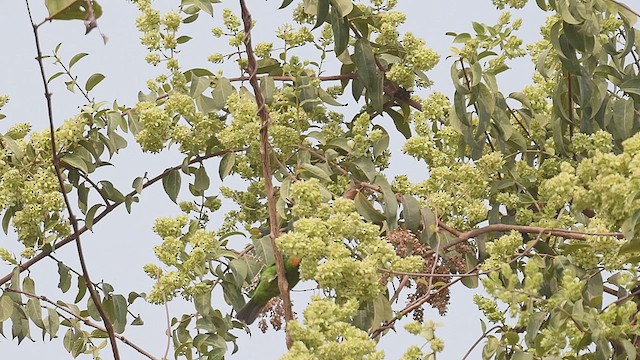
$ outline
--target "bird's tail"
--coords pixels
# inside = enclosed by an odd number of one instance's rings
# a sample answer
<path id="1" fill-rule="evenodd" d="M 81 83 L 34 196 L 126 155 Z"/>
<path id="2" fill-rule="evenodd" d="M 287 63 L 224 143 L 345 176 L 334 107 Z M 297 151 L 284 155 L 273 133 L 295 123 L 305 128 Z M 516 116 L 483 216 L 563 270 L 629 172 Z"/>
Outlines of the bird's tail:
<path id="1" fill-rule="evenodd" d="M 252 324 L 257 318 L 261 311 L 263 307 L 259 304 L 252 298 L 243 308 L 238 311 L 236 318 L 242 321 L 248 325 Z"/>

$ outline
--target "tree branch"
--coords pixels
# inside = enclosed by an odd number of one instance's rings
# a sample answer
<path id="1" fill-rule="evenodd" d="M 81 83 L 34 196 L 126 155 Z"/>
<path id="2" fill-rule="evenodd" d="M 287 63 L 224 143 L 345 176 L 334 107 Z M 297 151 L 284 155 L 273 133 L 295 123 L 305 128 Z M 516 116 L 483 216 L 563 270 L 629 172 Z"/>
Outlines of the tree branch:
<path id="1" fill-rule="evenodd" d="M 82 270 L 82 276 L 87 284 L 87 288 L 99 314 L 103 321 L 110 341 L 113 354 L 115 360 L 119 360 L 120 358 L 114 330 L 110 319 L 103 306 L 100 298 L 95 288 L 92 284 L 82 247 L 78 223 L 71 206 L 71 204 L 64 187 L 64 182 L 60 167 L 60 159 L 58 155 L 55 134 L 55 130 L 52 101 L 45 72 L 38 31 L 38 25 L 34 23 L 28 1 L 25 1 L 34 36 L 37 55 L 36 59 L 38 63 L 44 89 L 44 96 L 46 101 L 48 120 L 50 132 L 50 137 L 52 161 L 60 192 L 62 195 L 74 235 L 78 257 Z"/>
<path id="2" fill-rule="evenodd" d="M 269 113 L 266 106 L 264 97 L 260 89 L 257 77 L 257 63 L 252 46 L 251 34 L 252 26 L 252 18 L 246 4 L 245 0 L 240 0 L 241 9 L 245 35 L 244 40 L 247 56 L 247 72 L 250 74 L 249 81 L 253 89 L 258 109 L 258 114 L 261 120 L 262 125 L 260 129 L 260 154 L 262 162 L 262 167 L 269 217 L 271 243 L 273 248 L 278 277 L 278 286 L 283 303 L 284 309 L 284 316 L 287 323 L 293 319 L 293 315 L 291 303 L 282 255 L 277 248 L 276 239 L 280 234 L 280 229 L 278 221 L 275 193 L 272 181 L 272 173 L 270 163 L 270 158 L 269 125 L 271 121 Z M 288 330 L 285 327 L 287 348 L 291 348 L 293 343 Z"/>
<path id="3" fill-rule="evenodd" d="M 35 264 L 48 256 L 52 252 L 75 240 L 75 234 L 71 234 L 62 240 L 58 242 L 53 243 L 49 251 L 42 251 L 24 263 L 18 266 L 19 271 L 22 272 L 28 269 Z M 232 152 L 237 152 L 245 149 L 231 149 L 196 157 L 189 161 L 189 165 L 214 157 L 220 156 Z M 143 184 L 142 189 L 146 188 L 161 180 L 171 172 L 182 168 L 182 165 L 178 165 L 165 170 L 160 174 Z M 99 215 L 94 218 L 94 225 L 99 222 L 124 202 L 119 202 L 117 203 L 112 203 L 103 210 Z M 11 272 L 0 279 L 0 286 L 11 280 L 12 274 Z M 86 225 L 78 230 L 78 236 L 89 230 Z M 137 190 L 133 190 L 124 197 L 133 196 L 137 194 Z"/>

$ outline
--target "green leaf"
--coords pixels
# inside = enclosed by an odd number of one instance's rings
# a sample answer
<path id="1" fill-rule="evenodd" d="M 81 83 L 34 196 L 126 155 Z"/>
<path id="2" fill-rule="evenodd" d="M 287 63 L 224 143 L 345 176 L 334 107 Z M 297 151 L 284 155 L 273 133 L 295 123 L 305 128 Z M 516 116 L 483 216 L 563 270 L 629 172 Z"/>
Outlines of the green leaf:
<path id="1" fill-rule="evenodd" d="M 14 307 L 13 302 L 9 296 L 7 294 L 3 293 L 0 297 L 0 323 L 1 323 L 8 319 L 12 316 L 13 310 Z"/>
<path id="2" fill-rule="evenodd" d="M 222 77 L 217 80 L 216 85 L 212 93 L 213 102 L 215 109 L 221 109 L 225 107 L 227 103 L 228 98 L 231 94 L 236 92 L 235 88 L 227 78 Z"/>
<path id="3" fill-rule="evenodd" d="M 614 102 L 613 109 L 613 116 L 615 137 L 620 140 L 624 140 L 628 138 L 632 135 L 635 114 L 634 103 L 633 99 L 618 99 Z"/>
<path id="4" fill-rule="evenodd" d="M 391 117 L 397 130 L 408 140 L 411 136 L 411 130 L 409 124 L 409 122 L 405 119 L 403 115 L 396 111 L 391 108 L 386 108 L 384 111 Z"/>
<path id="5" fill-rule="evenodd" d="M 88 11 L 85 0 L 45 0 L 45 4 L 49 13 L 49 18 L 59 20 L 85 20 L 88 16 Z M 93 11 L 96 18 L 99 18 L 102 14 L 101 6 L 95 0 L 92 2 L 93 6 Z"/>
<path id="6" fill-rule="evenodd" d="M 78 291 L 74 301 L 76 303 L 80 302 L 84 297 L 86 294 L 88 289 L 87 288 L 86 283 L 83 277 L 78 277 L 77 285 Z"/>
<path id="7" fill-rule="evenodd" d="M 28 318 L 40 329 L 44 329 L 44 324 L 42 316 L 42 310 L 40 300 L 36 298 L 30 298 L 27 302 L 26 309 L 26 313 Z"/>
<path id="8" fill-rule="evenodd" d="M 334 8 L 336 8 L 340 16 L 342 17 L 346 16 L 350 14 L 354 7 L 353 6 L 352 0 L 331 0 L 331 3 Z"/>
<path id="9" fill-rule="evenodd" d="M 303 164 L 302 163 L 301 168 L 306 175 L 320 180 L 323 182 L 331 182 L 330 174 L 329 174 L 319 167 L 311 164 Z"/>
<path id="10" fill-rule="evenodd" d="M 179 36 L 176 40 L 177 44 L 182 44 L 187 42 L 191 40 L 192 38 L 192 37 L 184 35 L 183 36 Z"/>
<path id="11" fill-rule="evenodd" d="M 393 230 L 397 228 L 397 218 L 398 202 L 396 196 L 387 180 L 382 176 L 376 176 L 374 184 L 379 186 L 382 190 L 384 202 L 383 205 L 384 212 L 389 230 Z"/>
<path id="12" fill-rule="evenodd" d="M 211 80 L 207 77 L 203 76 L 198 76 L 192 75 L 191 82 L 189 94 L 192 98 L 194 98 L 200 95 L 207 89 L 208 89 L 211 84 Z"/>
<path id="13" fill-rule="evenodd" d="M 58 267 L 59 281 L 58 288 L 60 288 L 63 293 L 66 293 L 69 289 L 71 285 L 71 280 L 70 269 L 65 265 L 61 262 L 58 263 Z"/>
<path id="14" fill-rule="evenodd" d="M 272 104 L 274 97 L 275 89 L 275 83 L 274 78 L 270 76 L 265 76 L 267 77 L 262 77 L 260 80 L 260 89 L 264 97 L 265 101 L 265 103 L 269 105 Z"/>
<path id="15" fill-rule="evenodd" d="M 254 251 L 257 256 L 266 264 L 271 264 L 275 263 L 275 260 L 272 247 L 270 235 L 268 234 L 260 238 L 252 240 L 254 247 Z"/>
<path id="16" fill-rule="evenodd" d="M 219 169 L 219 175 L 221 180 L 223 180 L 229 175 L 233 168 L 235 164 L 236 154 L 232 152 L 229 152 L 223 156 L 220 162 Z"/>
<path id="17" fill-rule="evenodd" d="M 60 162 L 64 167 L 72 169 L 77 169 L 82 171 L 86 174 L 90 173 L 89 172 L 87 165 L 84 159 L 74 154 L 66 154 L 64 157 L 60 158 Z"/>
<path id="18" fill-rule="evenodd" d="M 68 67 L 70 69 L 81 59 L 84 57 L 90 55 L 87 53 L 79 53 L 75 55 L 74 55 L 69 62 Z"/>
<path id="19" fill-rule="evenodd" d="M 85 225 L 87 229 L 92 230 L 95 215 L 97 211 L 97 210 L 104 206 L 103 204 L 95 204 L 88 210 L 86 215 L 85 218 Z"/>
<path id="20" fill-rule="evenodd" d="M 164 176 L 162 181 L 165 192 L 171 200 L 175 203 L 181 187 L 181 177 L 179 171 L 176 169 L 171 169 L 166 176 Z"/>
<path id="21" fill-rule="evenodd" d="M 323 24 L 326 20 L 329 13 L 329 0 L 318 0 L 316 19 L 316 22 L 312 30 L 317 28 Z"/>
<path id="22" fill-rule="evenodd" d="M 371 327 L 377 327 L 381 325 L 385 322 L 393 318 L 393 312 L 389 300 L 385 294 L 380 293 L 377 297 L 373 299 L 373 318 L 371 322 Z"/>
<path id="23" fill-rule="evenodd" d="M 345 104 L 341 104 L 323 89 L 319 88 L 317 89 L 319 98 L 325 103 L 335 106 L 346 106 Z"/>
<path id="24" fill-rule="evenodd" d="M 386 219 L 385 215 L 384 215 L 374 208 L 370 201 L 359 191 L 356 195 L 354 200 L 356 211 L 366 219 L 371 222 L 376 223 L 383 223 Z"/>
<path id="25" fill-rule="evenodd" d="M 136 177 L 133 182 L 132 185 L 132 186 L 136 192 L 138 194 L 142 192 L 145 178 L 143 177 Z"/>
<path id="26" fill-rule="evenodd" d="M 497 351 L 499 344 L 499 340 L 494 336 L 491 335 L 487 336 L 487 341 L 482 351 L 482 359 L 488 359 L 492 357 L 495 352 Z"/>
<path id="27" fill-rule="evenodd" d="M 51 83 L 51 81 L 52 81 L 58 77 L 65 74 L 64 72 L 57 72 L 51 76 L 47 79 L 47 83 Z"/>
<path id="28" fill-rule="evenodd" d="M 361 38 L 356 40 L 355 46 L 354 59 L 356 66 L 356 73 L 359 79 L 364 85 L 367 90 L 371 91 L 377 87 L 381 79 L 378 75 L 378 69 L 375 60 L 375 56 L 371 45 L 368 40 Z"/>
<path id="29" fill-rule="evenodd" d="M 105 77 L 103 74 L 97 73 L 93 73 L 88 79 L 85 85 L 85 90 L 87 91 L 91 91 L 96 85 L 102 81 Z"/>
<path id="30" fill-rule="evenodd" d="M 404 226 L 408 229 L 415 233 L 416 233 L 420 230 L 421 222 L 420 203 L 413 196 L 405 193 L 402 197 L 402 204 L 403 208 L 402 212 L 402 216 L 404 220 Z"/>
<path id="31" fill-rule="evenodd" d="M 195 172 L 195 178 L 194 185 L 196 189 L 200 191 L 204 191 L 208 189 L 210 185 L 210 180 L 207 174 L 206 169 L 204 166 L 200 166 Z"/>
<path id="32" fill-rule="evenodd" d="M 125 199 L 124 195 L 117 189 L 116 189 L 110 181 L 103 180 L 98 183 L 102 186 L 100 190 L 101 192 L 106 198 L 111 200 L 117 203 L 122 203 Z"/>

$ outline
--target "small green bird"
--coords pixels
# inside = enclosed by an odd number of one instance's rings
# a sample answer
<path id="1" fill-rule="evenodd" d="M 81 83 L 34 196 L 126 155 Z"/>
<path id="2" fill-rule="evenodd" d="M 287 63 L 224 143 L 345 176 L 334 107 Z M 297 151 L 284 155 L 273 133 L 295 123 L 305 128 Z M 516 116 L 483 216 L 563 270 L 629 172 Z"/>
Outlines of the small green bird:
<path id="1" fill-rule="evenodd" d="M 278 285 L 277 269 L 276 264 L 271 264 L 262 271 L 260 275 L 260 281 L 249 302 L 243 308 L 239 310 L 236 317 L 248 325 L 253 323 L 261 312 L 264 307 L 269 301 L 272 298 L 280 295 L 280 291 Z M 293 288 L 299 281 L 299 270 L 300 258 L 294 257 L 285 257 L 284 260 L 285 273 L 289 289 Z"/>

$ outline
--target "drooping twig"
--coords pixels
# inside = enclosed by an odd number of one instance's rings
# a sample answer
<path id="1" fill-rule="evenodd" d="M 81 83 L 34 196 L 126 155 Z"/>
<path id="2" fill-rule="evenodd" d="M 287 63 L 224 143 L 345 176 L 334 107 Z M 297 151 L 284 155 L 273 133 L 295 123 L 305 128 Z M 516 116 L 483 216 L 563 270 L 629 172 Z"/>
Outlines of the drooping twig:
<path id="1" fill-rule="evenodd" d="M 253 89 L 258 109 L 258 114 L 261 120 L 262 125 L 260 129 L 260 153 L 262 164 L 262 170 L 265 183 L 265 192 L 267 199 L 269 218 L 271 243 L 273 248 L 278 277 L 278 287 L 280 291 L 280 296 L 283 301 L 285 321 L 288 322 L 293 319 L 293 315 L 291 303 L 282 255 L 276 245 L 276 239 L 280 234 L 280 229 L 278 221 L 275 193 L 272 181 L 272 174 L 270 164 L 270 156 L 269 127 L 271 120 L 267 107 L 256 76 L 257 72 L 257 63 L 252 46 L 251 33 L 253 24 L 251 15 L 247 7 L 245 0 L 240 0 L 241 9 L 245 35 L 244 40 L 247 56 L 247 70 L 249 74 L 249 82 Z M 286 343 L 289 349 L 292 345 L 292 340 L 287 329 L 286 329 Z"/>
<path id="2" fill-rule="evenodd" d="M 24 291 L 11 288 L 7 288 L 6 291 L 20 294 L 48 303 L 58 310 L 68 314 L 82 322 L 84 324 L 90 327 L 106 333 L 106 329 L 97 324 L 87 317 L 83 317 L 75 313 L 70 309 L 65 306 L 63 306 L 58 302 L 52 300 L 45 296 L 38 295 L 29 293 Z M 154 360 L 159 360 L 139 346 L 132 342 L 122 335 L 116 334 L 115 336 L 121 341 L 149 359 Z"/>
<path id="3" fill-rule="evenodd" d="M 60 159 L 58 155 L 55 134 L 55 128 L 53 114 L 52 96 L 49 90 L 46 76 L 44 66 L 38 31 L 38 25 L 35 24 L 32 17 L 28 1 L 25 1 L 27 6 L 28 15 L 31 22 L 34 36 L 37 55 L 36 59 L 38 63 L 44 88 L 44 95 L 46 102 L 50 133 L 50 137 L 52 161 L 59 187 L 60 192 L 62 195 L 74 235 L 78 257 L 82 270 L 82 276 L 87 284 L 87 288 L 99 314 L 103 321 L 108 335 L 115 360 L 120 360 L 115 333 L 111 322 L 103 306 L 100 298 L 95 288 L 92 284 L 83 252 L 80 236 L 78 223 L 71 206 L 71 204 L 64 187 L 64 181 L 62 177 L 62 171 L 60 167 Z"/>

